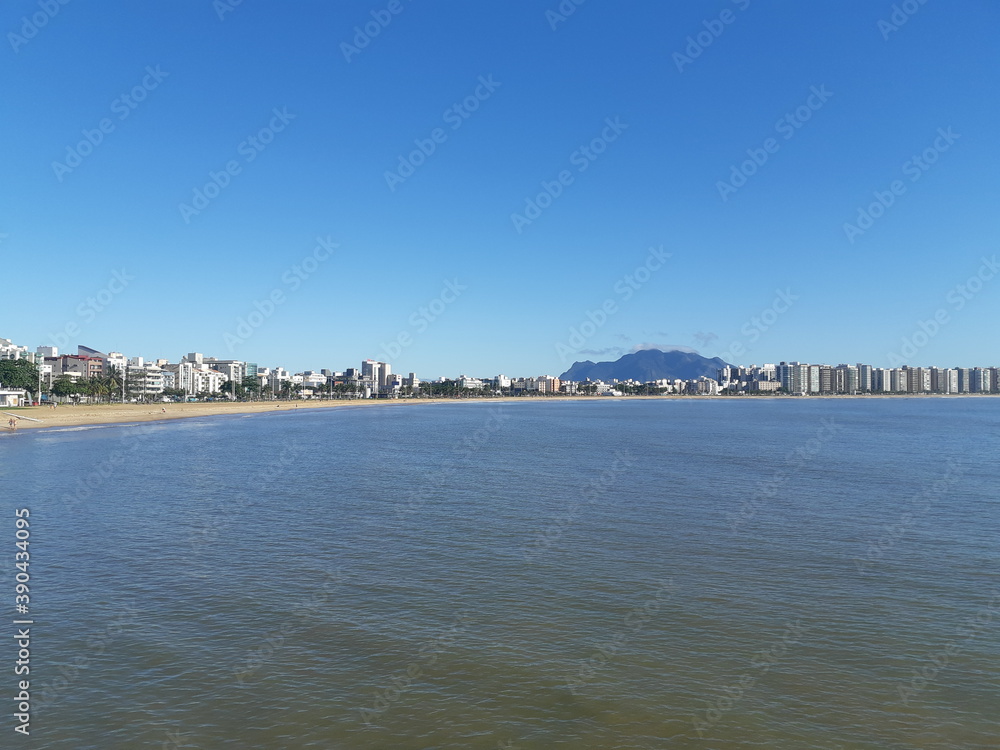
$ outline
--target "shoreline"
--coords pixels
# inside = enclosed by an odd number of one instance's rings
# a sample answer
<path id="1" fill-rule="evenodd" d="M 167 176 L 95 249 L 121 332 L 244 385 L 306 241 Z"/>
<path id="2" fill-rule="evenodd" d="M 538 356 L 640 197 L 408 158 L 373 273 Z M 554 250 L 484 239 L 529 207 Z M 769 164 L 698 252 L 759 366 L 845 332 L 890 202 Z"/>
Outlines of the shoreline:
<path id="1" fill-rule="evenodd" d="M 816 399 L 880 399 L 1000 397 L 1000 394 L 872 394 L 793 397 L 783 395 L 773 396 L 696 396 L 671 394 L 655 396 L 551 396 L 529 397 L 377 399 L 332 400 L 313 403 L 306 400 L 300 403 L 270 401 L 193 403 L 61 405 L 54 409 L 43 406 L 1 410 L 5 415 L 18 417 L 18 430 L 12 430 L 3 424 L 2 431 L 8 433 L 26 429 L 42 429 L 62 427 L 128 424 L 227 415 L 241 415 L 348 407 L 371 407 L 416 404 L 467 403 L 505 403 L 589 401 L 600 402 L 630 400 L 750 401 L 791 399 L 797 402 Z"/>

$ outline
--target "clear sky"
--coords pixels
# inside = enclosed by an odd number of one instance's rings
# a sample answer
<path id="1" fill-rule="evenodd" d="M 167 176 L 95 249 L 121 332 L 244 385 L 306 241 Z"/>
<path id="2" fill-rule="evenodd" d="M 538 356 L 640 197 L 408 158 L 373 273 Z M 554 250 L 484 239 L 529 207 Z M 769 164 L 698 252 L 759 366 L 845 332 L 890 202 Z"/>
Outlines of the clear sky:
<path id="1" fill-rule="evenodd" d="M 371 356 L 422 376 L 559 374 L 577 359 L 609 359 L 648 344 L 683 346 L 736 362 L 867 362 L 967 366 L 1000 364 L 1000 275 L 989 263 L 1000 251 L 1000 44 L 1000 6 L 991 0 L 910 0 L 902 4 L 855 0 L 825 4 L 752 0 L 700 2 L 484 2 L 191 0 L 157 3 L 10 0 L 3 5 L 0 219 L 0 335 L 26 345 L 79 345 L 174 361 L 190 350 L 295 369 L 348 368 Z"/>

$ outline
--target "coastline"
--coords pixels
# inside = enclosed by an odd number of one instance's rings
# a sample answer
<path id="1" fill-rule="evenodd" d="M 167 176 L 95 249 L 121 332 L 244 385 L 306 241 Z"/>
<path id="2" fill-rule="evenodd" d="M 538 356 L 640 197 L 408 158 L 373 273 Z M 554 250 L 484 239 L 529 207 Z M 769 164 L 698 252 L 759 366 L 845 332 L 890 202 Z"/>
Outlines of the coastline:
<path id="1" fill-rule="evenodd" d="M 877 394 L 810 396 L 806 397 L 772 396 L 696 396 L 671 394 L 655 396 L 556 396 L 534 397 L 388 399 L 369 400 L 361 399 L 314 402 L 304 401 L 299 403 L 282 401 L 140 404 L 61 405 L 54 409 L 43 406 L 1 410 L 8 414 L 25 418 L 18 420 L 18 430 L 81 426 L 93 426 L 150 422 L 224 415 L 240 415 L 270 413 L 278 411 L 316 410 L 350 406 L 357 407 L 397 406 L 409 404 L 474 403 L 506 403 L 588 401 L 598 402 L 632 400 L 745 401 L 791 399 L 795 401 L 806 399 L 879 399 L 1000 397 L 1000 394 L 903 394 L 893 395 Z M 14 432 L 4 426 L 2 432 Z"/>

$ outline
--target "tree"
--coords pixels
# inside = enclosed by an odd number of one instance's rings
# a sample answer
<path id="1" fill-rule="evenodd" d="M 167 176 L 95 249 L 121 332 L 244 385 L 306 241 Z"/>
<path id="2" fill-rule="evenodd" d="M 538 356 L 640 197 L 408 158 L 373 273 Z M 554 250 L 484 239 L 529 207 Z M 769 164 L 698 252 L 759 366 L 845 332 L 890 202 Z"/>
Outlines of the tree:
<path id="1" fill-rule="evenodd" d="M 242 396 L 250 395 L 252 397 L 259 395 L 260 385 L 258 378 L 251 376 L 245 376 L 242 380 L 240 386 L 242 390 Z"/>
<path id="2" fill-rule="evenodd" d="M 0 360 L 0 383 L 6 388 L 23 389 L 37 394 L 39 383 L 39 373 L 37 365 L 24 359 L 15 360 Z"/>
<path id="3" fill-rule="evenodd" d="M 54 381 L 51 389 L 53 394 L 59 397 L 77 397 L 87 393 L 88 389 L 85 383 L 75 381 L 69 376 L 64 375 L 59 377 Z"/>
<path id="4" fill-rule="evenodd" d="M 98 403 L 105 395 L 110 399 L 110 387 L 107 379 L 99 376 L 95 376 L 86 380 L 85 385 L 88 393 L 97 397 Z"/>
<path id="5" fill-rule="evenodd" d="M 104 379 L 107 387 L 109 402 L 113 401 L 115 397 L 121 396 L 122 392 L 122 373 L 120 369 L 113 365 L 108 368 L 108 371 Z"/>

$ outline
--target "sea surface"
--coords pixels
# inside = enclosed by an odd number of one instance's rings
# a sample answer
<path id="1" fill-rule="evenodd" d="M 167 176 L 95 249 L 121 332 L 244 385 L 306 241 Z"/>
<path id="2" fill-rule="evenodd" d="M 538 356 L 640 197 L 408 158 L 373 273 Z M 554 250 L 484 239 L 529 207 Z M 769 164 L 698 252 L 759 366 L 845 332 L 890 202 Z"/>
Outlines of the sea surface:
<path id="1" fill-rule="evenodd" d="M 0 436 L 0 546 L 3 550 L 0 748 L 88 750 L 152 748 L 545 749 L 638 748 L 943 749 L 1000 748 L 1000 398 L 691 400 L 427 404 L 195 419 L 150 424 L 29 431 Z M 15 733 L 14 594 L 15 514 L 30 509 L 30 738 Z"/>

